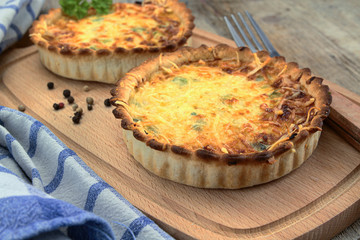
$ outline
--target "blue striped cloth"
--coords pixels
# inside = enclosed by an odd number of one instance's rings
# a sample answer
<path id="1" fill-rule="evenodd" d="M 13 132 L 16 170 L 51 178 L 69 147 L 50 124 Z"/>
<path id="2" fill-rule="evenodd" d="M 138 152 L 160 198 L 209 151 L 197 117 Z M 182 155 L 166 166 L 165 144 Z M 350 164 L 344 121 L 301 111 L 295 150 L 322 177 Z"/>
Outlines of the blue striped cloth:
<path id="1" fill-rule="evenodd" d="M 41 123 L 28 115 L 6 107 L 0 106 L 0 240 L 15 239 L 99 239 L 172 239 L 169 235 L 160 229 L 155 223 L 145 216 L 98 176 L 77 156 L 75 152 L 68 148 L 47 128 Z"/>
<path id="2" fill-rule="evenodd" d="M 44 3 L 44 0 L 0 0 L 0 54 L 7 48 L 17 41 L 21 39 L 24 33 L 26 32 L 38 15 Z"/>
<path id="3" fill-rule="evenodd" d="M 40 122 L 25 114 L 0 105 L 0 240 L 15 239 L 134 239 L 173 239 L 145 216 L 98 176 L 77 156 L 75 152 L 68 148 L 48 129 Z M 0 53 L 6 48 L 20 39 L 38 15 L 45 0 L 0 0 Z"/>

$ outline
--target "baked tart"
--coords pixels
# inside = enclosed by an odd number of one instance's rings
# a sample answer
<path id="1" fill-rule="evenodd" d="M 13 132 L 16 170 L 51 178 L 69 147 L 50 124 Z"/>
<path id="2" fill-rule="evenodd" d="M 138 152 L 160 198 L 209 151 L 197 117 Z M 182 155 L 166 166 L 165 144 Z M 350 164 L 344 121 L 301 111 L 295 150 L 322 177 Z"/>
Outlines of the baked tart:
<path id="1" fill-rule="evenodd" d="M 186 5 L 175 0 L 147 0 L 141 4 L 119 3 L 113 4 L 109 14 L 103 15 L 97 15 L 94 9 L 90 7 L 87 17 L 78 20 L 68 16 L 60 9 L 51 9 L 48 14 L 40 16 L 39 20 L 34 22 L 30 33 L 31 39 L 38 47 L 42 64 L 52 72 L 65 77 L 74 79 L 114 83 L 127 72 L 147 59 L 157 56 L 161 53 L 174 51 L 186 43 L 192 33 L 194 18 Z"/>
<path id="2" fill-rule="evenodd" d="M 148 170 L 163 178 L 195 187 L 236 189 L 255 185 L 271 181 L 289 173 L 301 165 L 315 150 L 320 136 L 324 119 L 329 115 L 331 99 L 328 86 L 322 84 L 322 79 L 311 75 L 309 68 L 300 69 L 296 63 L 286 62 L 284 57 L 270 57 L 267 51 L 253 53 L 247 48 L 233 48 L 226 45 L 219 45 L 215 47 L 202 46 L 196 49 L 185 47 L 173 53 L 163 54 L 136 67 L 120 80 L 112 91 L 111 103 L 116 107 L 113 111 L 116 118 L 120 118 L 125 140 L 130 153 Z"/>

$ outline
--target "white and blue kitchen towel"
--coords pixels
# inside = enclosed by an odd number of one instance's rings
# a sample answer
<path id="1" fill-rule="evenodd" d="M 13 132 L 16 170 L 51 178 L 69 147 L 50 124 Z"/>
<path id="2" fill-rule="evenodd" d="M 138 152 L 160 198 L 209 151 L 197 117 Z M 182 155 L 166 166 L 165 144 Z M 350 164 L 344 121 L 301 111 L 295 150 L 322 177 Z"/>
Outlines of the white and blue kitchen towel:
<path id="1" fill-rule="evenodd" d="M 68 148 L 48 129 L 40 122 L 25 114 L 12 109 L 0 106 L 0 240 L 17 239 L 125 239 L 173 239 L 134 207 L 110 186 L 96 175 L 72 150 Z M 46 0 L 0 0 L 0 54 L 9 46 L 19 40 L 35 20 Z"/>
<path id="2" fill-rule="evenodd" d="M 169 235 L 160 229 L 155 223 L 145 216 L 98 176 L 77 156 L 75 152 L 68 148 L 44 125 L 30 116 L 13 109 L 0 106 L 0 239 L 4 240 L 11 239 L 88 239 L 92 240 L 111 239 L 173 239 Z"/>
<path id="3" fill-rule="evenodd" d="M 0 54 L 7 48 L 17 41 L 21 39 L 23 35 L 29 28 L 38 15 L 43 5 L 45 0 L 0 0 Z"/>

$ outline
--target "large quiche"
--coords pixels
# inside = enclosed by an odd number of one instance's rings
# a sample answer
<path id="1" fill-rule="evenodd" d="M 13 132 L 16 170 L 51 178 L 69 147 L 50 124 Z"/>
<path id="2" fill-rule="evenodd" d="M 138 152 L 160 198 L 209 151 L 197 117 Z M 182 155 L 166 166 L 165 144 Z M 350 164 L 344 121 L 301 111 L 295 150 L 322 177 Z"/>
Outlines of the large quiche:
<path id="1" fill-rule="evenodd" d="M 117 87 L 112 90 L 112 104 L 116 107 L 113 112 L 116 118 L 120 118 L 125 140 L 130 153 L 147 169 L 161 177 L 192 186 L 206 188 L 224 188 L 233 189 L 251 186 L 271 181 L 287 174 L 301 165 L 312 153 L 316 147 L 321 133 L 323 121 L 328 115 L 331 101 L 328 86 L 322 84 L 322 79 L 311 75 L 310 69 L 300 69 L 296 63 L 287 63 L 283 57 L 271 58 L 265 50 L 254 54 L 247 48 L 232 48 L 226 45 L 219 45 L 215 47 L 203 46 L 195 49 L 186 47 L 173 53 L 161 55 L 157 58 L 146 62 L 131 71 L 117 83 Z"/>
<path id="2" fill-rule="evenodd" d="M 140 64 L 145 60 L 156 56 L 163 52 L 175 51 L 179 47 L 184 45 L 192 33 L 194 18 L 184 4 L 174 0 L 148 0 L 141 4 L 119 3 L 113 4 L 110 13 L 106 15 L 97 15 L 95 9 L 90 9 L 87 17 L 77 20 L 64 14 L 61 9 L 52 9 L 48 14 L 40 16 L 39 20 L 34 22 L 30 34 L 32 40 L 39 48 L 41 62 L 51 71 L 59 75 L 73 79 L 97 81 L 109 83 L 115 83 L 122 76 L 132 68 Z"/>

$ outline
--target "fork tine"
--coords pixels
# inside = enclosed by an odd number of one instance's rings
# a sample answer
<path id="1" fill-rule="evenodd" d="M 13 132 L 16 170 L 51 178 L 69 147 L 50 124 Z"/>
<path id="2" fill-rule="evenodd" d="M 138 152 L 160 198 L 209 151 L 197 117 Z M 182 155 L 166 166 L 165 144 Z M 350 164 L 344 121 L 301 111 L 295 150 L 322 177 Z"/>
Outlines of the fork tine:
<path id="1" fill-rule="evenodd" d="M 279 54 L 275 49 L 269 40 L 261 29 L 252 17 L 247 11 L 245 11 L 251 23 L 258 34 L 260 38 L 264 44 L 266 48 L 269 52 L 271 57 L 278 56 L 279 56 Z"/>
<path id="2" fill-rule="evenodd" d="M 231 16 L 238 29 L 241 34 L 247 45 L 250 49 L 252 52 L 256 52 L 257 51 L 251 42 L 246 35 L 242 28 L 233 14 L 231 14 Z"/>
<path id="3" fill-rule="evenodd" d="M 238 13 L 237 13 L 242 22 L 245 27 L 247 31 L 251 37 L 258 50 L 259 51 L 263 50 L 263 47 L 262 46 L 258 41 L 253 32 L 250 28 L 249 26 L 243 17 L 240 13 L 239 11 Z"/>
<path id="4" fill-rule="evenodd" d="M 224 16 L 224 19 L 231 34 L 236 43 L 236 44 L 238 47 L 243 46 L 245 46 L 244 42 L 242 40 L 238 34 L 237 34 L 235 30 L 226 16 Z"/>

